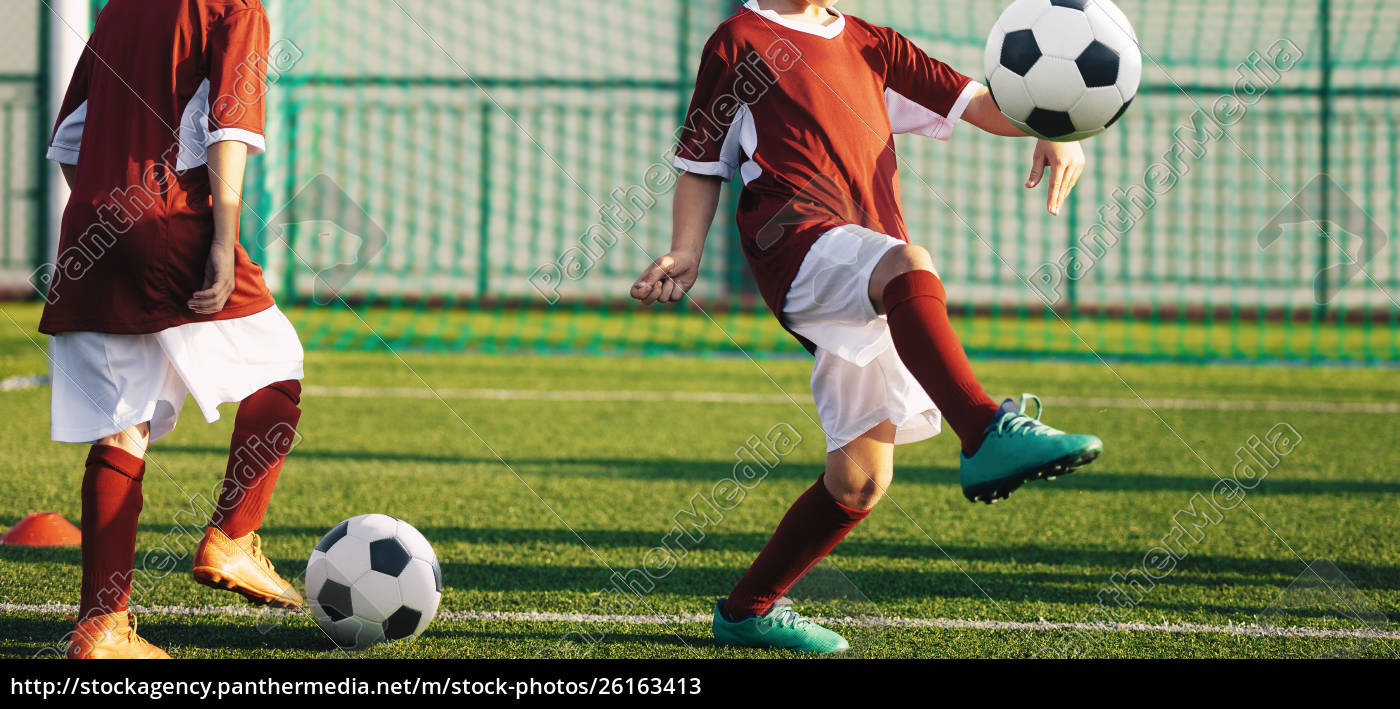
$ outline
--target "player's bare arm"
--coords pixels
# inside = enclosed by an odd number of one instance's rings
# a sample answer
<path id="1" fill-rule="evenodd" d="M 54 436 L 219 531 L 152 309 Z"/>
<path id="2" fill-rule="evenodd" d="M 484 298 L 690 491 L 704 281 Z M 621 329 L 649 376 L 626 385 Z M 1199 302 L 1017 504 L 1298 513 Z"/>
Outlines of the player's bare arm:
<path id="1" fill-rule="evenodd" d="M 1047 169 L 1050 173 L 1047 208 L 1051 214 L 1059 216 L 1064 203 L 1082 175 L 1086 161 L 1082 147 L 1076 142 L 1057 142 L 1038 140 L 1033 154 L 1031 171 L 1025 186 L 1030 190 L 1039 186 Z M 984 86 L 974 95 L 963 116 L 967 122 L 993 135 L 1012 137 L 1029 137 L 1026 133 L 1006 118 L 997 107 L 988 89 Z"/>
<path id="2" fill-rule="evenodd" d="M 237 244 L 242 202 L 241 197 L 248 147 L 245 143 L 237 141 L 222 141 L 210 147 L 208 157 L 215 228 L 202 289 L 194 294 L 187 306 L 199 315 L 214 315 L 223 309 L 235 287 L 235 248 Z"/>
<path id="3" fill-rule="evenodd" d="M 674 198 L 673 237 L 670 252 L 656 260 L 641 276 L 631 290 L 631 296 L 647 305 L 679 302 L 693 286 L 697 280 L 705 242 L 717 210 L 722 184 L 720 178 L 684 172 L 679 178 Z"/>

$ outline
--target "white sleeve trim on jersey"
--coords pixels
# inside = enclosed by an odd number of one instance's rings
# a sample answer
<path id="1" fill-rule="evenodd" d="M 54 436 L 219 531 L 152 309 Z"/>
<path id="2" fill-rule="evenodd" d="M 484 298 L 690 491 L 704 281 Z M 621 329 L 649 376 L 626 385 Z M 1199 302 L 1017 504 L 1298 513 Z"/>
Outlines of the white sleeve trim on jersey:
<path id="1" fill-rule="evenodd" d="M 956 126 L 973 98 L 983 85 L 972 80 L 963 90 L 946 117 L 906 97 L 894 90 L 887 88 L 885 92 L 886 104 L 894 133 L 911 133 L 946 141 L 950 139 Z"/>
<path id="2" fill-rule="evenodd" d="M 85 127 L 88 106 L 88 102 L 84 101 L 78 108 L 64 118 L 56 131 L 46 155 L 46 159 L 68 165 L 74 165 L 78 164 L 82 139 Z"/>
<path id="3" fill-rule="evenodd" d="M 727 182 L 731 181 L 736 168 L 731 165 L 721 161 L 706 162 L 690 160 L 676 156 L 673 161 L 673 166 L 677 169 L 688 173 L 718 177 Z"/>
<path id="4" fill-rule="evenodd" d="M 243 129 L 229 128 L 214 131 L 210 133 L 206 142 L 206 147 L 221 142 L 234 141 L 243 142 L 249 146 L 249 155 L 257 155 L 266 152 L 266 142 L 264 136 L 255 132 Z"/>
<path id="5" fill-rule="evenodd" d="M 735 172 L 741 172 L 745 186 L 763 172 L 751 158 L 740 166 L 740 160 L 746 155 L 752 156 L 756 149 L 756 136 L 753 117 L 749 106 L 745 104 L 739 107 L 728 129 L 720 150 L 719 160 L 711 162 L 694 161 L 676 156 L 673 163 L 676 168 L 691 173 L 719 177 L 726 182 L 732 181 Z"/>
<path id="6" fill-rule="evenodd" d="M 216 143 L 230 141 L 242 142 L 248 145 L 250 155 L 262 154 L 267 149 L 264 135 L 244 129 L 228 128 L 209 131 L 210 99 L 210 82 L 205 78 L 185 107 L 178 130 L 179 149 L 176 170 L 182 172 L 207 164 L 207 149 Z"/>

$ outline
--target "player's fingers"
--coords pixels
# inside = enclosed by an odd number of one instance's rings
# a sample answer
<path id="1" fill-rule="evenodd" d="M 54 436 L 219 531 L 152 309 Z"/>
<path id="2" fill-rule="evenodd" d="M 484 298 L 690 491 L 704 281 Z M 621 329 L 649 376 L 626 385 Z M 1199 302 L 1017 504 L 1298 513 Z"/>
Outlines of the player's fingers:
<path id="1" fill-rule="evenodd" d="M 664 272 L 657 266 L 653 265 L 644 272 L 634 285 L 632 289 L 632 293 L 633 297 L 639 300 L 644 300 L 655 288 L 661 279 L 664 278 Z"/>
<path id="2" fill-rule="evenodd" d="M 660 297 L 663 284 L 662 282 L 656 282 L 648 285 L 646 291 L 640 299 L 643 304 L 649 306 L 655 304 Z"/>
<path id="3" fill-rule="evenodd" d="M 1051 214 L 1057 216 L 1059 215 L 1063 204 L 1064 194 L 1064 188 L 1067 182 L 1067 176 L 1068 166 L 1064 165 L 1055 166 L 1051 179 L 1049 190 L 1050 195 L 1048 203 L 1048 209 Z"/>
<path id="4" fill-rule="evenodd" d="M 1067 201 L 1083 175 L 1084 169 L 1083 165 L 1076 164 L 1072 166 L 1067 176 L 1066 183 L 1064 187 L 1062 200 Z"/>
<path id="5" fill-rule="evenodd" d="M 689 289 L 689 285 L 680 281 L 675 281 L 675 286 L 672 298 L 672 302 L 681 302 L 685 297 Z"/>
<path id="6" fill-rule="evenodd" d="M 1042 180 L 1047 162 L 1037 151 L 1034 157 L 1031 171 L 1026 184 L 1026 188 L 1034 188 L 1040 184 Z"/>
<path id="7" fill-rule="evenodd" d="M 674 265 L 674 261 L 668 256 L 657 259 L 646 271 L 638 281 L 636 286 L 645 286 L 649 287 L 654 286 L 669 276 L 668 270 Z"/>
<path id="8" fill-rule="evenodd" d="M 682 293 L 679 283 L 672 279 L 668 279 L 663 288 L 660 302 L 669 304 L 677 302 L 681 299 Z"/>

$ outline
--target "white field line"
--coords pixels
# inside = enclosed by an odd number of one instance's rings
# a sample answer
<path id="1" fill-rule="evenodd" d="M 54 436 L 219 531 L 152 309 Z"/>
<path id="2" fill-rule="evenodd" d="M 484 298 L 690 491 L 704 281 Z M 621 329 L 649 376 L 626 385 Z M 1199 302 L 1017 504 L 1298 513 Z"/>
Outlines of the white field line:
<path id="1" fill-rule="evenodd" d="M 614 391 L 565 391 L 486 389 L 438 389 L 436 394 L 446 398 L 513 401 L 628 402 L 724 403 L 790 405 L 793 400 L 784 395 L 754 394 L 734 392 Z M 1265 401 L 1227 400 L 1156 399 L 1147 401 L 1154 408 L 1163 409 L 1231 411 L 1295 411 L 1329 413 L 1357 413 L 1400 414 L 1400 403 L 1334 402 L 1283 400 Z M 310 395 L 331 398 L 436 398 L 435 393 L 422 388 L 372 387 L 336 387 L 308 386 L 305 391 Z M 1078 397 L 1047 397 L 1042 400 L 1049 405 L 1082 408 L 1143 409 L 1143 403 L 1136 398 Z"/>
<path id="2" fill-rule="evenodd" d="M 1185 634 L 1213 633 L 1253 637 L 1400 639 L 1400 630 L 1297 627 L 1270 627 L 1254 625 L 1214 625 L 1190 623 L 1103 623 L 1035 621 L 1021 622 L 933 618 L 868 617 L 813 618 L 818 621 L 832 626 L 876 628 L 917 628 L 1044 632 L 1081 631 L 1108 633 L 1152 633 Z M 703 614 L 663 615 L 615 615 L 532 611 L 522 612 L 442 611 L 437 614 L 437 619 L 451 621 L 559 623 L 622 625 L 708 624 L 712 616 Z M 156 606 L 133 609 L 141 613 L 172 616 L 224 616 L 270 618 L 284 617 L 298 612 L 262 609 L 248 606 L 203 607 Z M 44 604 L 0 603 L 0 613 L 22 612 L 72 615 L 78 613 L 78 606 L 54 603 Z"/>
<path id="3" fill-rule="evenodd" d="M 31 376 L 20 376 L 3 379 L 0 379 L 0 392 L 25 390 L 37 388 L 47 385 L 49 381 L 48 377 L 43 375 L 33 375 Z"/>
<path id="4" fill-rule="evenodd" d="M 440 395 L 444 398 L 509 401 L 708 403 L 723 404 L 791 405 L 792 399 L 782 394 L 756 394 L 737 392 L 609 391 L 567 391 L 488 389 L 439 389 L 434 392 L 422 387 L 400 387 L 306 386 L 307 395 L 329 398 L 388 398 L 433 399 Z M 1222 400 L 1152 399 L 1147 402 L 1155 410 L 1255 411 L 1378 414 L 1400 414 L 1400 402 L 1336 402 L 1293 400 Z M 1049 405 L 1073 408 L 1113 409 L 1143 409 L 1145 404 L 1134 398 L 1094 397 L 1047 397 L 1042 400 Z M 38 388 L 49 383 L 45 376 L 27 376 L 0 380 L 0 392 Z M 805 397 L 799 397 L 799 403 L 805 402 Z"/>

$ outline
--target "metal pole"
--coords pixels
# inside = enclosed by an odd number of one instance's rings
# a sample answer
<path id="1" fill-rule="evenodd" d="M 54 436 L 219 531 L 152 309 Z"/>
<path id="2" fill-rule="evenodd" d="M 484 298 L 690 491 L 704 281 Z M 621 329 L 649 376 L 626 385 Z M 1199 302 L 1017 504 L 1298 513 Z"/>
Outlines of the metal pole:
<path id="1" fill-rule="evenodd" d="M 1319 142 L 1321 173 L 1330 178 L 1332 162 L 1331 149 L 1331 135 L 1333 119 L 1332 94 L 1333 72 L 1331 10 L 1331 0 L 1320 0 L 1319 14 L 1321 45 L 1320 55 L 1321 71 L 1319 90 Z M 1326 298 L 1331 296 L 1330 284 L 1326 278 L 1330 261 L 1329 254 L 1332 246 L 1329 234 L 1331 228 L 1331 208 L 1328 190 L 1320 190 L 1321 198 L 1318 217 L 1320 231 L 1318 239 L 1318 277 L 1321 281 L 1319 290 Z M 1327 307 L 1326 303 L 1318 303 L 1316 313 L 1319 323 L 1326 314 Z"/>
<path id="2" fill-rule="evenodd" d="M 91 30 L 90 0 L 51 0 L 40 9 L 46 44 L 41 75 L 44 80 L 45 99 L 41 106 L 40 125 L 44 139 L 39 150 L 39 159 L 45 162 L 41 171 L 39 188 L 43 201 L 42 215 L 39 226 L 43 247 L 39 255 L 40 262 L 51 262 L 57 257 L 58 235 L 63 213 L 69 198 L 69 191 L 57 164 L 45 161 L 49 133 L 61 108 L 72 73 L 84 49 Z"/>

